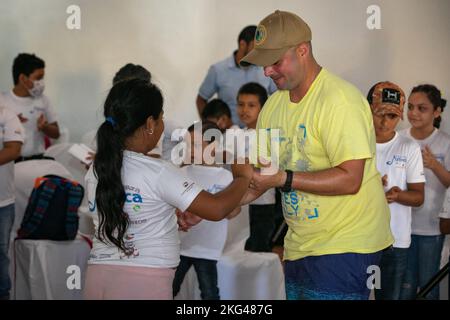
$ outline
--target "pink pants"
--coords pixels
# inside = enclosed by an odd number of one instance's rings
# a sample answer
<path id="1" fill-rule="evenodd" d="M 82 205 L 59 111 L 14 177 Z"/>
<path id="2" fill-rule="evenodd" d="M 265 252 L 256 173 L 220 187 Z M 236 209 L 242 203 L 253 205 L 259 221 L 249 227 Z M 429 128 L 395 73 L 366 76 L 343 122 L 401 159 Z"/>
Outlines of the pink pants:
<path id="1" fill-rule="evenodd" d="M 158 268 L 140 267 L 109 265 L 97 265 L 88 265 L 84 290 L 84 300 L 173 300 L 172 287 L 175 272 L 175 268 Z"/>

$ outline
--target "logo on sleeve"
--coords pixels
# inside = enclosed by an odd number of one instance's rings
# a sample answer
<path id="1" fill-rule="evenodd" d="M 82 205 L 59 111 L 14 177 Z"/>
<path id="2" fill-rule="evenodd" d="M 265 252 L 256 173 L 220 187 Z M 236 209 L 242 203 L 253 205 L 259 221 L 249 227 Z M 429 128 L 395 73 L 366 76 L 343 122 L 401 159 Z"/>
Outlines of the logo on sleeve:
<path id="1" fill-rule="evenodd" d="M 186 181 L 185 182 L 184 181 L 182 185 L 184 189 L 184 192 L 183 190 L 182 195 L 186 194 L 188 192 L 193 188 L 194 184 L 193 182 L 189 183 L 190 182 Z"/>

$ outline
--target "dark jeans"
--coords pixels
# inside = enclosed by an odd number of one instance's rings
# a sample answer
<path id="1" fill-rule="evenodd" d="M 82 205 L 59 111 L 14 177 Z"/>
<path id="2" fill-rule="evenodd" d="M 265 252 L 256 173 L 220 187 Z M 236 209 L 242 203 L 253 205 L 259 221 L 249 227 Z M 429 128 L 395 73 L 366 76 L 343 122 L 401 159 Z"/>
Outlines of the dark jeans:
<path id="1" fill-rule="evenodd" d="M 250 235 L 245 244 L 245 250 L 255 252 L 272 252 L 272 238 L 276 228 L 275 221 L 275 204 L 268 204 L 266 205 L 249 205 Z"/>
<path id="2" fill-rule="evenodd" d="M 411 240 L 411 244 L 408 250 L 408 261 L 401 292 L 400 299 L 405 300 L 412 300 L 416 298 L 418 288 L 425 286 L 440 269 L 441 254 L 443 249 L 444 235 L 430 236 L 412 235 Z M 432 291 L 428 294 L 426 298 L 432 300 L 439 300 L 439 285 L 436 285 Z"/>
<path id="3" fill-rule="evenodd" d="M 11 281 L 9 271 L 9 267 L 10 261 L 8 252 L 9 248 L 10 234 L 13 226 L 15 214 L 15 208 L 14 203 L 0 208 L 0 299 L 9 299 L 9 292 L 11 288 Z"/>
<path id="4" fill-rule="evenodd" d="M 197 275 L 202 300 L 220 300 L 219 289 L 217 285 L 217 261 L 205 259 L 188 257 L 184 256 L 180 256 L 180 263 L 176 270 L 174 279 L 173 284 L 173 296 L 175 297 L 178 293 L 185 276 L 189 269 L 193 265 Z"/>
<path id="5" fill-rule="evenodd" d="M 391 247 L 383 251 L 380 263 L 381 279 L 381 289 L 375 289 L 375 296 L 376 300 L 399 300 L 404 276 L 407 266 L 408 248 L 399 248 Z"/>

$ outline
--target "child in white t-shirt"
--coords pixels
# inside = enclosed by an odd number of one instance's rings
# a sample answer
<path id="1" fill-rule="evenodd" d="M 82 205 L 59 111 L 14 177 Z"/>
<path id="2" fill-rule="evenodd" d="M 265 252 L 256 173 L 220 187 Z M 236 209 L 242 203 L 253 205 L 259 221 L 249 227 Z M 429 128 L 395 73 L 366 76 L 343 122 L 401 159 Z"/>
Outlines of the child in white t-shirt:
<path id="1" fill-rule="evenodd" d="M 44 90 L 45 62 L 41 59 L 33 54 L 21 53 L 15 59 L 13 65 L 13 74 L 14 86 L 12 90 L 0 94 L 0 104 L 12 110 L 19 118 L 25 130 L 25 138 L 20 157 L 15 162 L 30 159 L 39 159 L 44 158 L 45 144 L 44 137 L 58 139 L 60 135 L 57 118 L 48 98 L 43 94 Z"/>
<path id="2" fill-rule="evenodd" d="M 390 226 L 395 239 L 393 246 L 383 251 L 380 263 L 381 277 L 381 287 L 375 291 L 375 299 L 380 300 L 396 300 L 400 298 L 401 287 L 407 263 L 408 248 L 411 242 L 411 207 L 417 207 L 422 205 L 424 197 L 424 186 L 425 180 L 421 152 L 419 145 L 411 139 L 399 135 L 395 130 L 399 122 L 403 117 L 403 109 L 405 101 L 405 96 L 403 90 L 395 84 L 390 82 L 381 82 L 374 85 L 370 90 L 367 97 L 372 110 L 376 139 L 376 150 L 377 168 L 383 178 L 384 187 L 391 214 Z"/>
<path id="3" fill-rule="evenodd" d="M 11 282 L 9 272 L 9 253 L 8 255 L 10 235 L 14 223 L 15 213 L 14 171 L 14 160 L 19 157 L 24 137 L 24 130 L 16 114 L 7 108 L 0 106 L 0 300 L 5 300 L 9 299 L 9 292 L 11 288 Z"/>
<path id="4" fill-rule="evenodd" d="M 181 244 L 181 248 L 180 263 L 177 268 L 175 275 L 173 286 L 173 296 L 177 295 L 184 278 L 189 269 L 193 266 L 197 275 L 202 300 L 220 300 L 220 293 L 217 284 L 217 262 L 220 258 L 226 241 L 228 224 L 227 218 L 220 221 L 208 221 L 204 220 L 191 228 L 186 232 L 181 232 L 180 236 Z M 209 130 L 221 131 L 215 123 L 208 121 L 201 122 L 201 130 L 194 131 L 195 125 L 190 126 L 186 135 L 186 142 L 190 147 L 190 158 L 189 165 L 185 165 L 181 169 L 186 176 L 190 178 L 206 191 L 215 194 L 226 188 L 232 181 L 232 176 L 231 172 L 213 163 L 209 164 L 205 163 L 203 156 L 203 152 L 210 146 L 211 159 L 215 159 L 215 152 L 214 148 L 215 140 L 214 138 L 207 142 L 203 134 Z M 228 220 L 240 212 L 240 206 L 227 216 Z M 195 140 L 195 134 L 199 137 L 198 141 Z"/>
<path id="5" fill-rule="evenodd" d="M 163 160 L 148 156 L 148 152 L 156 146 L 164 129 L 162 105 L 163 99 L 161 92 L 155 85 L 139 79 L 133 79 L 120 82 L 113 86 L 106 99 L 104 107 L 105 122 L 99 127 L 97 134 L 97 153 L 93 164 L 86 175 L 86 185 L 89 209 L 94 218 L 95 234 L 85 280 L 84 295 L 86 299 L 172 299 L 172 286 L 175 270 L 179 262 L 180 244 L 175 210 L 188 211 L 204 219 L 217 221 L 226 217 L 238 206 L 248 187 L 253 171 L 250 165 L 232 165 L 234 180 L 226 189 L 214 195 L 202 190 L 200 186 L 187 176 L 178 168 Z"/>
<path id="6" fill-rule="evenodd" d="M 442 208 L 446 189 L 450 186 L 450 136 L 439 130 L 440 116 L 447 102 L 442 98 L 441 93 L 434 85 L 424 84 L 413 88 L 408 100 L 408 110 L 407 115 L 412 127 L 401 131 L 402 135 L 411 138 L 421 146 L 426 179 L 425 190 L 425 197 L 423 205 L 412 209 L 412 236 L 411 245 L 408 251 L 408 264 L 402 289 L 401 298 L 410 300 L 416 298 L 418 288 L 423 288 L 439 270 L 444 239 L 445 236 L 441 234 L 439 213 Z M 439 285 L 436 285 L 426 298 L 439 300 Z"/>
<path id="7" fill-rule="evenodd" d="M 276 227 L 275 193 L 275 189 L 271 188 L 264 193 L 249 205 L 250 235 L 245 244 L 245 250 L 256 252 L 272 252 L 272 240 Z M 255 133 L 258 116 L 267 99 L 267 93 L 264 87 L 257 83 L 247 83 L 240 88 L 237 95 L 237 113 L 241 122 L 247 126 L 243 129 L 248 133 Z"/>

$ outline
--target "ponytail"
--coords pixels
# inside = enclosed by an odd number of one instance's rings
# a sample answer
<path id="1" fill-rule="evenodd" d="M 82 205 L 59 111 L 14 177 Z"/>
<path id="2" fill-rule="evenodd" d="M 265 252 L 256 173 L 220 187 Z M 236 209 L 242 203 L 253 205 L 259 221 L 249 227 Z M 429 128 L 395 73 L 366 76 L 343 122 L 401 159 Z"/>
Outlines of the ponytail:
<path id="1" fill-rule="evenodd" d="M 126 253 L 126 248 L 123 239 L 129 224 L 128 216 L 123 212 L 123 208 L 125 201 L 125 191 L 122 183 L 121 172 L 123 159 L 124 139 L 120 135 L 113 127 L 111 123 L 105 121 L 98 130 L 97 135 L 97 144 L 98 148 L 94 163 L 94 171 L 97 177 L 98 181 L 96 193 L 96 200 L 99 216 L 98 238 L 102 241 L 106 238 L 120 249 Z M 114 234 L 117 229 L 117 235 Z"/>
<path id="2" fill-rule="evenodd" d="M 137 129 L 144 125 L 148 117 L 152 116 L 154 120 L 158 119 L 162 111 L 163 99 L 161 93 L 157 87 L 145 81 L 137 79 L 122 81 L 113 86 L 105 102 L 104 109 L 105 122 L 102 123 L 97 132 L 97 151 L 94 162 L 93 169 L 98 181 L 96 192 L 96 202 L 99 218 L 98 239 L 103 242 L 111 242 L 127 255 L 132 253 L 125 243 L 124 238 L 129 225 L 129 218 L 123 209 L 126 198 L 125 190 L 122 181 L 122 175 L 123 153 L 125 149 L 125 142 L 128 137 L 132 136 Z"/>

